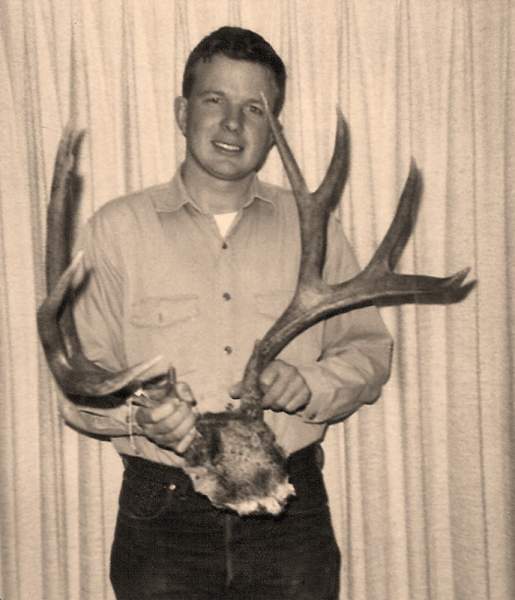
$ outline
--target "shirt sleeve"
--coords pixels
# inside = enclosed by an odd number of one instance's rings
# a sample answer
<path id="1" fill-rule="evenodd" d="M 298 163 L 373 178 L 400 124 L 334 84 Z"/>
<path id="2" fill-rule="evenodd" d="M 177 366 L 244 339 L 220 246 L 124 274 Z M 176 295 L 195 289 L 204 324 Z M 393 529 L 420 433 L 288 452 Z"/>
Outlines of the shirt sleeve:
<path id="1" fill-rule="evenodd" d="M 106 409 L 83 406 L 73 402 L 65 396 L 61 400 L 59 407 L 60 413 L 63 418 L 68 425 L 80 432 L 109 438 L 114 437 L 136 435 L 140 434 L 140 429 L 135 422 L 131 412 L 131 408 L 128 404 L 124 404 L 118 407 Z"/>
<path id="2" fill-rule="evenodd" d="M 122 324 L 121 320 L 122 310 L 122 263 L 117 254 L 115 244 L 107 244 L 109 226 L 100 218 L 94 216 L 83 230 L 76 245 L 76 250 L 82 249 L 84 253 L 84 262 L 87 273 L 85 283 L 74 302 L 74 318 L 83 351 L 89 360 L 110 371 L 117 371 L 125 367 L 125 359 L 121 340 Z M 108 437 L 133 435 L 140 430 L 133 424 L 132 413 L 133 408 L 129 398 L 124 404 L 111 408 L 100 408 L 82 405 L 63 396 L 59 406 L 61 415 L 67 424 L 82 432 Z"/>
<path id="3" fill-rule="evenodd" d="M 309 404 L 299 414 L 305 421 L 313 423 L 327 423 L 336 422 L 347 417 L 363 405 L 373 403 L 379 396 L 383 385 L 389 377 L 392 348 L 392 340 L 375 306 L 368 306 L 349 311 L 324 321 L 322 348 L 322 354 L 317 362 L 297 367 L 312 392 Z M 352 250 L 342 231 L 340 222 L 332 217 L 330 224 L 328 249 L 324 277 L 330 284 L 348 280 L 359 271 L 359 266 Z"/>

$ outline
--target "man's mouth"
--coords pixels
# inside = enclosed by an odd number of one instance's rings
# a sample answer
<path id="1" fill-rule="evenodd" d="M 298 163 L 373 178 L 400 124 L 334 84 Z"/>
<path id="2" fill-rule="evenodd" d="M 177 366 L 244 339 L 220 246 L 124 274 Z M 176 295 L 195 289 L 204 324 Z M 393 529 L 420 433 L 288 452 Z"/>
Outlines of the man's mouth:
<path id="1" fill-rule="evenodd" d="M 235 154 L 239 153 L 243 151 L 243 147 L 239 145 L 220 141 L 213 140 L 212 143 L 215 148 L 229 154 Z"/>

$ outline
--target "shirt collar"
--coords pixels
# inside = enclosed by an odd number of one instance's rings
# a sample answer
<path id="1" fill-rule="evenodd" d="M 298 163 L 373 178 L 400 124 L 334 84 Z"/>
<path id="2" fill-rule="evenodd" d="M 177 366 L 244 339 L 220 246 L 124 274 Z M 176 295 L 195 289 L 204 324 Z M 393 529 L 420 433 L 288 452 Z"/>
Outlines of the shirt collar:
<path id="1" fill-rule="evenodd" d="M 202 212 L 195 201 L 189 194 L 184 184 L 180 167 L 172 179 L 165 194 L 160 195 L 154 199 L 154 205 L 157 212 L 173 212 L 178 210 L 185 205 L 189 205 L 199 212 Z M 255 174 L 250 186 L 247 200 L 243 203 L 243 208 L 248 207 L 257 200 L 263 201 L 275 208 L 277 199 L 271 191 Z"/>

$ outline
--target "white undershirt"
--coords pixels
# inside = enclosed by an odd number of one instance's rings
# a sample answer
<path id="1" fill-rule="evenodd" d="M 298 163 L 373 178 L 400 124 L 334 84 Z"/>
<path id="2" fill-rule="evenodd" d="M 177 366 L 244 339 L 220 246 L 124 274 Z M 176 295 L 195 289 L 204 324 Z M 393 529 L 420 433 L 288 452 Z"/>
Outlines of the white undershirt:
<path id="1" fill-rule="evenodd" d="M 227 233 L 237 214 L 237 210 L 236 212 L 230 212 L 226 213 L 214 214 L 213 215 L 222 237 L 225 237 Z"/>

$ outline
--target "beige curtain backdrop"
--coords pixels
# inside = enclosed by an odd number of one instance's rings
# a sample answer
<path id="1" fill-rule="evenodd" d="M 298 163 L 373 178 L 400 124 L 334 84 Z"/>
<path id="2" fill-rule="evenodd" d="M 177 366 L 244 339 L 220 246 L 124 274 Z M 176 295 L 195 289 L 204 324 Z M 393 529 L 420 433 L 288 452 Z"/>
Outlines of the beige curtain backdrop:
<path id="1" fill-rule="evenodd" d="M 43 257 L 46 206 L 58 138 L 70 116 L 87 129 L 81 167 L 85 181 L 81 221 L 114 196 L 171 178 L 185 148 L 173 120 L 172 99 L 179 94 L 183 64 L 190 49 L 204 34 L 225 23 L 253 28 L 269 39 L 286 61 L 290 77 L 283 124 L 311 187 L 321 179 L 332 149 L 337 103 L 347 116 L 352 138 L 351 174 L 342 202 L 343 225 L 364 264 L 387 228 L 413 155 L 424 173 L 424 194 L 416 230 L 399 264 L 403 271 L 445 275 L 470 264 L 478 285 L 464 302 L 451 306 L 412 305 L 381 310 L 396 342 L 392 375 L 380 400 L 330 431 L 325 442 L 327 476 L 334 522 L 343 557 L 341 600 L 513 600 L 515 596 L 513 356 L 514 337 L 515 25 L 515 5 L 507 0 L 0 0 L 0 597 L 4 600 L 112 600 L 107 573 L 122 465 L 109 444 L 83 437 L 63 425 L 57 414 L 59 397 L 38 344 L 34 312 L 44 293 Z M 275 151 L 262 173 L 271 181 L 286 182 Z"/>

